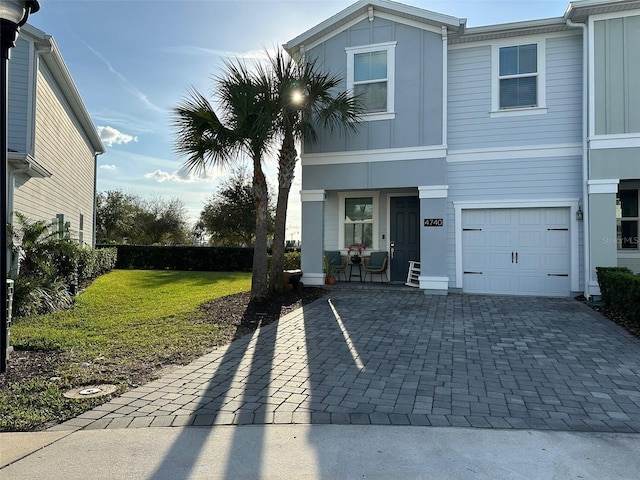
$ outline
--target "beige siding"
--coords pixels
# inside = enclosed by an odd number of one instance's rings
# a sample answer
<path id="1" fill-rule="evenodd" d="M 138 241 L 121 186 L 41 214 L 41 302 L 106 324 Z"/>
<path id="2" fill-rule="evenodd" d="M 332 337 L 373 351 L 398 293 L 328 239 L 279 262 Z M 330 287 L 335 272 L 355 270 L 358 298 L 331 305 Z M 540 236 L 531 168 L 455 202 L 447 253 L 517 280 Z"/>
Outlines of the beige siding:
<path id="1" fill-rule="evenodd" d="M 80 215 L 84 217 L 83 242 L 93 245 L 92 227 L 93 223 L 94 199 L 95 160 L 92 148 L 62 93 L 44 63 L 40 62 L 37 75 L 35 132 L 35 159 L 52 173 L 52 177 L 41 179 L 30 179 L 16 178 L 16 188 L 14 202 L 14 209 L 32 219 L 52 220 L 57 214 L 64 214 L 66 219 L 71 225 L 70 229 L 74 238 L 78 238 Z"/>

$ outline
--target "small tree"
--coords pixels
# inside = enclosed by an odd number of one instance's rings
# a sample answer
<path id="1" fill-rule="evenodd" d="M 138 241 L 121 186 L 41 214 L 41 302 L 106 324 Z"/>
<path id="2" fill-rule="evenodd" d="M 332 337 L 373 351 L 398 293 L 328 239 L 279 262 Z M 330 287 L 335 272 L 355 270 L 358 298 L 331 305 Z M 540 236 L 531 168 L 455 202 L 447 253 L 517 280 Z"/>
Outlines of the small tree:
<path id="1" fill-rule="evenodd" d="M 188 243 L 189 235 L 187 217 L 187 211 L 183 201 L 176 197 L 167 200 L 157 196 L 149 199 L 139 201 L 135 218 L 135 228 L 133 229 L 132 242 L 143 245 L 171 244 L 175 245 Z"/>
<path id="2" fill-rule="evenodd" d="M 255 221 L 256 211 L 253 197 L 251 179 L 245 167 L 241 166 L 231 171 L 231 176 L 223 182 L 214 194 L 210 197 L 200 215 L 200 220 L 210 237 L 209 244 L 225 246 L 242 246 L 246 247 L 253 246 L 255 238 Z M 269 201 L 268 216 L 269 226 L 268 230 L 272 233 L 274 217 L 273 206 Z"/>
<path id="3" fill-rule="evenodd" d="M 120 190 L 110 190 L 105 192 L 99 192 L 96 198 L 96 235 L 98 243 L 124 243 L 125 239 L 129 237 L 135 225 L 135 219 L 138 208 L 139 199 L 134 195 L 126 193 Z"/>
<path id="4" fill-rule="evenodd" d="M 162 244 L 185 244 L 189 242 L 189 236 L 186 207 L 182 201 L 177 197 L 166 199 L 156 196 L 149 199 L 144 199 L 136 195 L 125 193 L 118 189 L 99 193 L 96 200 L 96 221 L 97 239 L 99 243 L 135 243 L 143 245 Z"/>

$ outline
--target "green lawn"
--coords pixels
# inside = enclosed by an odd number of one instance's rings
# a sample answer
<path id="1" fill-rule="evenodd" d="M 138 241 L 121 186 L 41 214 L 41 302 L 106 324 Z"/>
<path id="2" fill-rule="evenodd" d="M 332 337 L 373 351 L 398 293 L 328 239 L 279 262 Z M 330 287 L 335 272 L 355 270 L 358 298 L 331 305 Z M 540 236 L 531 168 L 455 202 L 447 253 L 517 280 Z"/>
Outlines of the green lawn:
<path id="1" fill-rule="evenodd" d="M 116 383 L 121 393 L 137 380 L 149 381 L 149 372 L 169 363 L 184 364 L 216 346 L 230 341 L 235 333 L 233 327 L 198 321 L 197 307 L 212 299 L 249 290 L 252 277 L 246 273 L 116 270 L 97 279 L 79 296 L 73 309 L 55 314 L 15 319 L 11 329 L 11 343 L 16 350 L 37 350 L 49 352 L 56 361 L 54 374 L 47 370 L 45 375 L 0 390 L 0 430 L 28 430 L 40 428 L 48 422 L 72 417 L 106 399 L 72 400 L 62 397 L 62 392 L 69 388 L 98 383 Z"/>

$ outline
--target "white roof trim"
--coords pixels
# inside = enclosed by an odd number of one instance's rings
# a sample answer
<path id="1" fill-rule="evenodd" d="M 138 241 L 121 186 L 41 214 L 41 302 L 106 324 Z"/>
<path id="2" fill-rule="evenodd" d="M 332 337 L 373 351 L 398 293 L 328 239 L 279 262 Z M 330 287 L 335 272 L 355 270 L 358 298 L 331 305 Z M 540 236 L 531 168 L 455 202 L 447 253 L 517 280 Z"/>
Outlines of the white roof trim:
<path id="1" fill-rule="evenodd" d="M 38 162 L 30 155 L 25 153 L 15 152 L 10 151 L 8 154 L 8 161 L 11 167 L 17 171 L 16 173 L 24 173 L 30 177 L 37 178 L 44 178 L 51 177 L 53 174 Z"/>
<path id="2" fill-rule="evenodd" d="M 436 26 L 445 26 L 454 31 L 465 30 L 466 20 L 387 0 L 361 0 L 303 33 L 283 46 L 294 58 L 298 58 L 302 45 L 307 49 L 309 44 L 317 44 L 320 39 L 325 40 L 345 30 L 354 24 L 354 20 L 360 21 L 370 16 L 370 7 L 373 7 L 373 15 L 380 14 L 391 15 L 397 18 L 397 21 L 409 20 L 412 24 L 421 23 L 430 24 Z"/>
<path id="3" fill-rule="evenodd" d="M 101 154 L 106 151 L 94 125 L 61 54 L 52 36 L 47 34 L 40 30 L 27 24 L 21 28 L 21 35 L 26 34 L 34 39 L 37 47 L 49 48 L 49 51 L 40 51 L 41 57 L 45 62 L 58 84 L 83 129 L 93 148 L 95 154 Z"/>

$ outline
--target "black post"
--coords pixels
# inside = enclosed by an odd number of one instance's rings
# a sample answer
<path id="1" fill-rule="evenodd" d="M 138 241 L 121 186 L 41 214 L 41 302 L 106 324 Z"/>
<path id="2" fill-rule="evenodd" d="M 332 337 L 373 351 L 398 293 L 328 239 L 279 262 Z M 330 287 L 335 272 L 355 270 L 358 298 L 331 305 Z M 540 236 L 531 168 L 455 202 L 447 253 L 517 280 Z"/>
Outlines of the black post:
<path id="1" fill-rule="evenodd" d="M 6 280 L 8 268 L 7 254 L 8 250 L 7 234 L 8 214 L 8 160 L 7 156 L 8 144 L 8 71 L 9 49 L 14 46 L 18 28 L 15 24 L 1 18 L 0 23 L 0 43 L 1 47 L 0 72 L 0 112 L 2 116 L 2 128 L 0 134 L 0 175 L 3 188 L 3 202 L 0 217 L 1 236 L 0 251 L 0 271 L 1 275 L 0 296 L 0 313 L 2 317 L 0 328 L 0 372 L 5 372 L 7 365 L 8 334 L 7 297 L 8 293 Z"/>
<path id="2" fill-rule="evenodd" d="M 7 286 L 8 256 L 7 226 L 9 217 L 8 206 L 8 90 L 8 68 L 9 52 L 14 46 L 21 26 L 25 24 L 30 13 L 34 13 L 39 10 L 39 4 L 37 0 L 28 0 L 21 2 L 15 0 L 8 2 L 3 12 L 22 13 L 22 18 L 16 19 L 18 23 L 13 22 L 6 18 L 0 18 L 0 116 L 1 120 L 0 141 L 0 182 L 3 188 L 3 199 L 0 217 L 0 270 L 0 373 L 5 372 L 7 367 L 8 333 L 8 304 L 7 300 L 8 292 Z"/>

